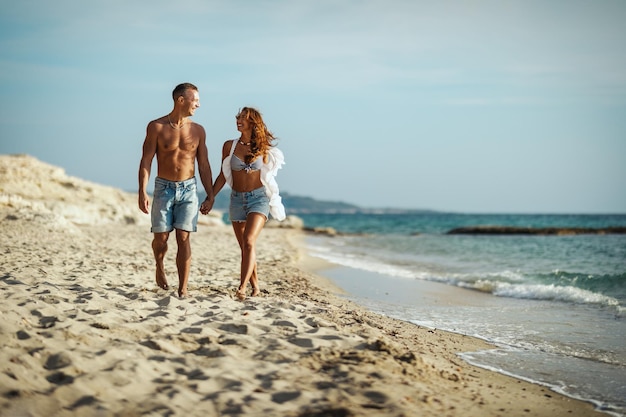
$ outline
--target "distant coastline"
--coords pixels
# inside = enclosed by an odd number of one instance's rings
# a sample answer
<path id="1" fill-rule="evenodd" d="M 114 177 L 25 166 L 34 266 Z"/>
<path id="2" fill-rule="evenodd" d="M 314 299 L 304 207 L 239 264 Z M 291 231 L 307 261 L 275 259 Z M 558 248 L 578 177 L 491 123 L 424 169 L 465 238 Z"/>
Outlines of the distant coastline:
<path id="1" fill-rule="evenodd" d="M 555 235 L 562 236 L 569 235 L 592 234 L 626 234 L 626 227 L 614 226 L 616 227 L 594 228 L 562 227 L 547 227 L 543 228 L 502 226 L 492 225 L 481 225 L 477 226 L 463 227 L 453 229 L 447 232 L 447 234 L 486 235 Z"/>

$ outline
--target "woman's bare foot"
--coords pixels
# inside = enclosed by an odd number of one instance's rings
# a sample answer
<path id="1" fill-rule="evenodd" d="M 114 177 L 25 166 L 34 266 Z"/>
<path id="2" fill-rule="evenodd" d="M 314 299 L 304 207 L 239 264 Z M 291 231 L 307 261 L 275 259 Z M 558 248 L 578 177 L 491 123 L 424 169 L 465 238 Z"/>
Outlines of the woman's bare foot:
<path id="1" fill-rule="evenodd" d="M 188 298 L 189 296 L 187 290 L 181 291 L 179 288 L 178 293 L 179 298 Z"/>
<path id="2" fill-rule="evenodd" d="M 260 288 L 258 287 L 253 287 L 252 290 L 251 297 L 255 297 L 259 295 L 260 291 Z"/>
<path id="3" fill-rule="evenodd" d="M 244 301 L 246 297 L 245 292 L 245 290 L 238 289 L 235 294 L 239 301 Z"/>

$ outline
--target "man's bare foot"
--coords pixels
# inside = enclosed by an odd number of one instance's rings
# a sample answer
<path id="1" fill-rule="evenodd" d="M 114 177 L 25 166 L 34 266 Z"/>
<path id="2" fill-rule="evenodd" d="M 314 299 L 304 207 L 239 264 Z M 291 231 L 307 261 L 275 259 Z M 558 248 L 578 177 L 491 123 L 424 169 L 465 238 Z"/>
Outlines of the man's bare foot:
<path id="1" fill-rule="evenodd" d="M 260 288 L 258 287 L 253 287 L 252 290 L 251 296 L 253 297 L 258 296 L 260 292 Z"/>
<path id="2" fill-rule="evenodd" d="M 238 289 L 235 294 L 239 301 L 244 301 L 246 298 L 245 290 Z"/>
<path id="3" fill-rule="evenodd" d="M 156 283 L 158 287 L 164 290 L 168 290 L 169 286 L 166 279 L 165 275 L 162 271 L 161 274 L 157 269 L 156 276 Z"/>
<path id="4" fill-rule="evenodd" d="M 181 291 L 179 288 L 178 293 L 179 298 L 189 298 L 189 295 L 187 290 Z"/>

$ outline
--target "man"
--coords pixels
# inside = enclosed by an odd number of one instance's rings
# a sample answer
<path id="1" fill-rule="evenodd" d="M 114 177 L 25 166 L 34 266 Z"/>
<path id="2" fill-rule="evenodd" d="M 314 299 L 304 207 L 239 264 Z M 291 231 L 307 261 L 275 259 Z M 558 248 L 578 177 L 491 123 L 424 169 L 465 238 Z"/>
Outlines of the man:
<path id="1" fill-rule="evenodd" d="M 187 296 L 187 287 L 191 262 L 190 232 L 195 232 L 197 228 L 198 206 L 195 172 L 195 162 L 197 161 L 200 179 L 207 193 L 207 198 L 199 208 L 204 215 L 211 209 L 214 201 L 212 186 L 212 176 L 206 143 L 206 135 L 203 127 L 189 119 L 200 105 L 198 88 L 189 82 L 177 85 L 172 94 L 174 102 L 173 110 L 167 115 L 148 123 L 139 170 L 139 183 L 138 202 L 140 210 L 148 215 L 149 199 L 147 188 L 153 159 L 156 154 L 158 168 L 151 213 L 153 239 L 152 247 L 156 264 L 156 282 L 159 288 L 169 289 L 164 268 L 164 258 L 168 248 L 167 242 L 171 231 L 176 229 L 176 239 L 178 246 L 176 262 L 179 279 L 178 296 L 183 297 Z"/>

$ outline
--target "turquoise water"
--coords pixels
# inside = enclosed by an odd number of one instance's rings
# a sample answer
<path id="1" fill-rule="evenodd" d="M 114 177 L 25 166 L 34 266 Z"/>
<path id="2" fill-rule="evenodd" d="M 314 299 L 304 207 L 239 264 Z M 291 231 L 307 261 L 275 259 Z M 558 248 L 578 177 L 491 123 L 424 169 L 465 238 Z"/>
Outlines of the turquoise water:
<path id="1" fill-rule="evenodd" d="M 626 225 L 626 215 L 487 215 L 424 213 L 360 214 L 299 214 L 307 227 L 331 227 L 344 234 L 336 237 L 312 236 L 307 240 L 311 254 L 336 264 L 339 268 L 323 272 L 346 290 L 354 299 L 372 310 L 421 325 L 477 336 L 496 344 L 498 350 L 462 355 L 474 364 L 547 385 L 562 393 L 594 402 L 599 408 L 613 415 L 626 415 L 626 235 L 527 236 L 503 235 L 496 236 L 448 235 L 447 231 L 461 226 L 496 225 L 527 227 L 574 227 L 597 228 Z M 429 297 L 416 291 L 419 283 L 438 283 L 451 292 L 463 291 L 462 302 L 442 302 L 441 294 Z M 393 295 L 401 287 L 405 294 Z"/>

